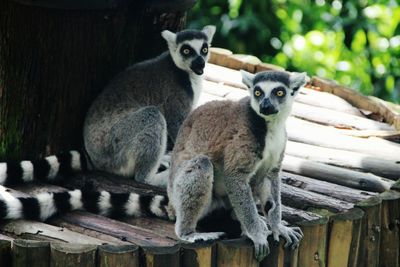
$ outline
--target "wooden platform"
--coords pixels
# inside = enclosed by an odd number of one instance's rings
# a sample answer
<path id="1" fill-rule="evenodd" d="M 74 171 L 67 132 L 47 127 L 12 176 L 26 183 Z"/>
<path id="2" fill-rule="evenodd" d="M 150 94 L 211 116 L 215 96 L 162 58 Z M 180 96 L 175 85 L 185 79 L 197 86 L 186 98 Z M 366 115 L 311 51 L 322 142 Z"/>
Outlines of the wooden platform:
<path id="1" fill-rule="evenodd" d="M 237 224 L 218 214 L 215 227 L 229 228 L 228 238 L 211 244 L 181 244 L 174 235 L 174 223 L 152 218 L 127 218 L 119 221 L 80 211 L 57 217 L 43 223 L 23 220 L 6 222 L 0 225 L 0 266 L 136 266 L 235 266 L 322 267 L 368 266 L 395 267 L 400 265 L 400 195 L 399 191 L 400 167 L 400 117 L 389 103 L 366 97 L 328 81 L 313 77 L 308 89 L 302 89 L 287 125 L 289 137 L 283 168 L 282 181 L 283 218 L 289 223 L 300 225 L 305 235 L 299 248 L 293 251 L 283 249 L 283 245 L 270 242 L 271 253 L 261 264 L 254 260 L 251 242 L 240 237 Z M 206 68 L 204 89 L 199 105 L 212 100 L 239 99 L 247 95 L 238 70 L 242 68 L 252 72 L 269 69 L 279 69 L 279 67 L 262 63 L 253 57 L 236 55 L 221 49 L 213 49 L 211 63 Z M 23 195 L 43 191 L 56 191 L 83 186 L 89 182 L 96 188 L 123 192 L 132 191 L 147 194 L 166 194 L 163 190 L 102 173 L 91 173 L 73 177 L 61 185 L 35 184 L 12 189 L 0 188 L 5 196 L 9 194 Z M 203 222 L 202 226 L 205 230 L 211 222 Z"/>

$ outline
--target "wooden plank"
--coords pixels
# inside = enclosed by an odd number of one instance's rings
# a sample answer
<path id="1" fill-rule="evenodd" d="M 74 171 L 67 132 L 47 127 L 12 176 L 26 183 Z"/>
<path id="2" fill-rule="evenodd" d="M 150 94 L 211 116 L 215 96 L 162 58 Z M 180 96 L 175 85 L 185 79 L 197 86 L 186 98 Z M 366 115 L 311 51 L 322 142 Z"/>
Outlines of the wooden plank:
<path id="1" fill-rule="evenodd" d="M 382 199 L 382 214 L 381 229 L 380 252 L 380 261 L 379 266 L 385 267 L 388 266 L 398 267 L 400 264 L 400 235 L 399 231 L 400 213 L 400 192 L 392 191 L 388 191 L 381 194 L 380 196 Z"/>
<path id="2" fill-rule="evenodd" d="M 12 242 L 11 240 L 7 240 L 0 237 L 0 262 L 2 266 L 11 266 L 11 248 Z"/>
<path id="3" fill-rule="evenodd" d="M 360 247 L 357 262 L 358 266 L 373 267 L 378 266 L 379 262 L 380 243 L 381 221 L 381 207 L 382 199 L 379 197 L 374 197 L 367 200 L 356 205 L 356 206 L 364 211 L 365 215 L 362 220 L 361 231 Z"/>
<path id="4" fill-rule="evenodd" d="M 377 195 L 377 193 L 353 189 L 348 187 L 343 186 L 307 177 L 286 172 L 282 172 L 281 177 L 283 183 L 303 189 L 309 191 L 324 195 L 345 201 L 351 203 L 357 203 L 368 199 L 372 197 Z"/>
<path id="5" fill-rule="evenodd" d="M 85 228 L 121 239 L 121 240 L 130 242 L 136 244 L 140 246 L 163 246 L 167 247 L 176 245 L 177 242 L 174 240 L 169 238 L 165 238 L 156 234 L 151 231 L 139 228 L 132 225 L 101 216 L 80 211 L 76 211 L 66 215 L 61 216 L 60 219 L 68 223 L 76 225 Z"/>
<path id="6" fill-rule="evenodd" d="M 181 245 L 182 251 L 182 256 L 181 260 L 182 266 L 204 267 L 215 266 L 216 256 L 216 243 L 211 244 L 203 242 L 198 243 L 194 243 L 190 244 L 186 243 Z"/>
<path id="7" fill-rule="evenodd" d="M 350 136 L 346 136 L 329 129 L 328 127 L 309 122 L 293 117 L 289 117 L 287 122 L 288 140 L 325 147 L 337 149 L 362 153 L 383 159 L 398 161 L 398 156 L 400 153 L 400 145 L 398 144 L 377 138 L 358 138 Z M 379 149 L 375 148 L 379 147 Z"/>
<path id="8" fill-rule="evenodd" d="M 170 239 L 175 240 L 179 240 L 175 233 L 175 226 L 174 222 L 170 221 L 168 221 L 156 218 L 149 218 L 143 217 L 141 218 L 123 218 L 121 221 L 134 226 L 145 230 L 150 231 L 160 236 Z"/>
<path id="9" fill-rule="evenodd" d="M 353 169 L 353 170 L 373 173 L 379 176 L 397 180 L 400 179 L 400 163 L 395 163 L 399 161 L 381 159 L 370 155 L 354 152 L 317 146 L 298 142 L 288 141 L 287 144 L 285 153 L 292 156 L 303 158 L 314 161 L 340 167 Z"/>
<path id="10" fill-rule="evenodd" d="M 328 240 L 327 265 L 330 267 L 342 267 L 346 266 L 351 267 L 356 267 L 358 266 L 354 260 L 358 254 L 361 225 L 361 223 L 364 213 L 361 209 L 355 208 L 345 213 L 336 215 L 330 217 L 330 227 Z"/>
<path id="11" fill-rule="evenodd" d="M 122 267 L 139 267 L 139 249 L 136 245 L 131 245 L 117 246 L 111 245 L 98 246 L 98 267 L 111 267 L 115 266 Z"/>
<path id="12" fill-rule="evenodd" d="M 1 225 L 1 228 L 4 233 L 11 234 L 20 238 L 30 239 L 34 239 L 50 241 L 61 242 L 70 242 L 84 244 L 95 244 L 99 245 L 105 243 L 102 240 L 78 233 L 69 230 L 61 227 L 54 226 L 40 222 L 24 220 L 13 220 L 15 221 L 10 221 Z"/>
<path id="13" fill-rule="evenodd" d="M 322 180 L 358 189 L 376 192 L 383 192 L 389 189 L 394 182 L 375 175 L 370 173 L 364 173 L 325 164 L 287 155 L 284 158 L 282 166 L 285 171 L 319 179 Z"/>
<path id="14" fill-rule="evenodd" d="M 96 266 L 96 257 L 97 245 L 72 244 L 63 244 L 51 243 L 50 262 L 50 266 L 53 267 L 91 267 Z"/>
<path id="15" fill-rule="evenodd" d="M 317 221 L 321 219 L 323 219 L 323 217 L 315 213 L 310 212 L 299 209 L 298 209 L 284 205 L 282 205 L 282 218 L 292 224 L 295 224 L 302 221 Z"/>
<path id="16" fill-rule="evenodd" d="M 257 267 L 258 263 L 254 256 L 254 247 L 250 240 L 243 238 L 238 239 L 224 240 L 217 242 L 217 267 L 238 267 L 242 266 L 253 267 Z"/>
<path id="17" fill-rule="evenodd" d="M 141 265 L 148 267 L 171 267 L 180 266 L 180 245 L 176 245 L 171 247 L 148 247 L 150 246 L 143 247 L 144 257 L 144 261 Z"/>
<path id="18" fill-rule="evenodd" d="M 291 114 L 293 116 L 301 118 L 310 121 L 325 125 L 333 126 L 337 128 L 353 129 L 362 130 L 380 130 L 391 131 L 395 128 L 385 123 L 384 123 L 361 117 L 321 107 L 312 106 L 301 103 L 294 103 Z"/>
<path id="19" fill-rule="evenodd" d="M 12 267 L 45 267 L 50 266 L 50 247 L 48 242 L 27 240 L 18 239 L 13 242 L 12 257 Z"/>

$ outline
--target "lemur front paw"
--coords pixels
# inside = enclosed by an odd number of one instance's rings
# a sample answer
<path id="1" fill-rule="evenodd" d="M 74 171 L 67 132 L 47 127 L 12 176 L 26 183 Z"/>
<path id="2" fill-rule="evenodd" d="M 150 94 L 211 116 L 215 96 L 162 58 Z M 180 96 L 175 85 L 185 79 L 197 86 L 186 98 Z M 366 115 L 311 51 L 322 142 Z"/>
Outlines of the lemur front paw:
<path id="1" fill-rule="evenodd" d="M 211 232 L 207 233 L 193 233 L 179 236 L 180 239 L 188 242 L 193 243 L 197 241 L 209 241 L 218 239 L 225 235 L 225 233 L 223 232 Z"/>
<path id="2" fill-rule="evenodd" d="M 268 228 L 266 221 L 265 219 L 260 216 L 258 221 L 259 223 L 259 229 L 252 234 L 247 236 L 252 240 L 255 250 L 255 257 L 257 261 L 262 261 L 270 252 L 269 245 L 267 240 L 268 236 L 272 233 Z"/>
<path id="3" fill-rule="evenodd" d="M 272 233 L 275 241 L 279 242 L 279 236 L 281 236 L 285 239 L 285 243 L 284 247 L 286 248 L 290 247 L 293 249 L 297 248 L 303 236 L 303 234 L 300 228 L 298 227 L 292 227 L 284 226 L 284 225 L 280 223 L 276 227 L 272 227 Z"/>

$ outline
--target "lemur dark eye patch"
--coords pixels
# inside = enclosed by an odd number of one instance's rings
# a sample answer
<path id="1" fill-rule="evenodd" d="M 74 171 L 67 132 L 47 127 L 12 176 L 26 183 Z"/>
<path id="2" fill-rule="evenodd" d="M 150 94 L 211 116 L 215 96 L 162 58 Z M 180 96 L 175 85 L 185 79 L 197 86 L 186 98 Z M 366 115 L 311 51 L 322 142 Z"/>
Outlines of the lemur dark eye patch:
<path id="1" fill-rule="evenodd" d="M 280 86 L 276 88 L 275 87 L 272 91 L 272 94 L 279 97 L 283 97 L 286 96 L 286 89 L 284 87 Z"/>
<path id="2" fill-rule="evenodd" d="M 195 53 L 194 49 L 189 45 L 185 44 L 180 48 L 180 52 L 183 56 L 188 57 L 193 56 Z"/>
<path id="3" fill-rule="evenodd" d="M 207 43 L 203 43 L 201 50 L 201 54 L 203 55 L 207 55 L 209 51 L 209 48 Z"/>

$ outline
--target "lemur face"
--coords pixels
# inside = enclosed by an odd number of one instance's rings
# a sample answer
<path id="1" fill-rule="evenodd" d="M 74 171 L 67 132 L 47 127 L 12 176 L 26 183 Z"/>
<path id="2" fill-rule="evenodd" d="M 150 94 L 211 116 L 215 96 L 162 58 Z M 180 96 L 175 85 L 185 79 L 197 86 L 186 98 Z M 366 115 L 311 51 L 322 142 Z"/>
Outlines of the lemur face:
<path id="1" fill-rule="evenodd" d="M 204 71 L 205 64 L 209 58 L 209 50 L 213 36 L 216 30 L 215 26 L 208 25 L 204 27 L 201 31 L 191 30 L 186 30 L 176 33 L 176 34 L 169 31 L 163 31 L 162 34 L 163 38 L 167 41 L 170 53 L 177 67 L 190 73 L 194 73 L 198 75 L 202 75 Z"/>
<path id="2" fill-rule="evenodd" d="M 289 114 L 295 97 L 297 94 L 301 86 L 305 85 L 308 80 L 306 73 L 289 73 L 281 71 L 269 71 L 257 73 L 256 75 L 243 71 L 241 71 L 244 84 L 249 88 L 251 103 L 251 105 L 254 111 L 267 120 L 272 119 L 279 114 Z"/>

